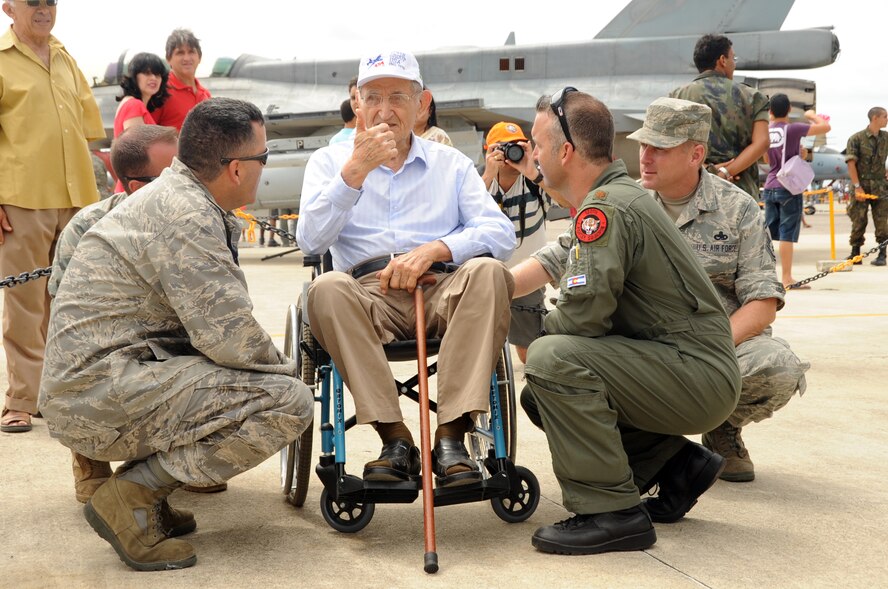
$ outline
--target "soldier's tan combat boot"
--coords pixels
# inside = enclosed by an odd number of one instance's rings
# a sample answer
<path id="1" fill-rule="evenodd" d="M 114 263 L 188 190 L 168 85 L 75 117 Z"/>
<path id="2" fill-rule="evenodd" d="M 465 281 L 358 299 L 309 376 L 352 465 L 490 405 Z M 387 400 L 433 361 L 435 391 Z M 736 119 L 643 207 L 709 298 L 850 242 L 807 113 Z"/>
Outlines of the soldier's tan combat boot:
<path id="1" fill-rule="evenodd" d="M 705 447 L 721 455 L 726 459 L 726 465 L 719 478 L 731 482 L 749 482 L 755 479 L 754 467 L 741 437 L 741 428 L 735 428 L 729 422 L 725 422 L 714 430 L 703 435 L 702 442 Z"/>
<path id="2" fill-rule="evenodd" d="M 123 562 L 134 569 L 145 571 L 165 570 L 185 568 L 195 564 L 196 556 L 191 545 L 185 541 L 167 537 L 163 528 L 161 513 L 162 501 L 172 492 L 170 488 L 152 489 L 121 478 L 115 473 L 107 482 L 98 489 L 86 505 L 84 511 L 87 521 L 100 536 L 111 544 Z"/>
<path id="3" fill-rule="evenodd" d="M 181 536 L 193 532 L 196 528 L 196 521 L 192 512 L 184 509 L 178 509 L 171 506 L 165 497 L 161 503 L 160 514 L 161 522 L 161 526 L 166 536 L 171 538 Z"/>
<path id="4" fill-rule="evenodd" d="M 82 503 L 86 503 L 93 495 L 97 489 L 111 477 L 112 473 L 109 462 L 94 460 L 72 451 L 73 461 L 72 465 L 75 485 L 75 496 L 77 500 Z"/>

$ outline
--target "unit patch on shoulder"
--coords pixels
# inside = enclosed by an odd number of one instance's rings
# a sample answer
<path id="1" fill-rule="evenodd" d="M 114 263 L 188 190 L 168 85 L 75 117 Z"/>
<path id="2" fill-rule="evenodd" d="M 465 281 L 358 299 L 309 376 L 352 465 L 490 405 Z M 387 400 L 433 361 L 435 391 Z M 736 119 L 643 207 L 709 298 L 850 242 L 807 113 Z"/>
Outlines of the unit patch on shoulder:
<path id="1" fill-rule="evenodd" d="M 575 222 L 575 233 L 578 240 L 583 243 L 588 243 L 596 241 L 606 234 L 608 225 L 608 221 L 607 217 L 603 211 L 596 207 L 591 207 L 581 211 L 577 216 Z"/>
<path id="2" fill-rule="evenodd" d="M 604 199 L 607 197 L 608 193 L 602 190 L 599 190 L 594 193 L 594 197 L 598 199 Z"/>

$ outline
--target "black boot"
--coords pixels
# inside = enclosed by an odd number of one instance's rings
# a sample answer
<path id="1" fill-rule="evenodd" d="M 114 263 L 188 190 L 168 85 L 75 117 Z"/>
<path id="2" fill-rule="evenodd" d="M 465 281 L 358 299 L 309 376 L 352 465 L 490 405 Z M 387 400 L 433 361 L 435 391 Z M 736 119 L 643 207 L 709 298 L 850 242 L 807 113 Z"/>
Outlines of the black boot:
<path id="1" fill-rule="evenodd" d="M 851 254 L 845 259 L 849 260 L 860 255 L 861 250 L 861 246 L 852 246 Z M 855 260 L 854 265 L 861 265 L 863 261 L 856 261 Z"/>
<path id="2" fill-rule="evenodd" d="M 886 247 L 887 246 L 883 245 L 879 248 L 879 252 L 877 258 L 870 263 L 875 266 L 886 266 Z"/>

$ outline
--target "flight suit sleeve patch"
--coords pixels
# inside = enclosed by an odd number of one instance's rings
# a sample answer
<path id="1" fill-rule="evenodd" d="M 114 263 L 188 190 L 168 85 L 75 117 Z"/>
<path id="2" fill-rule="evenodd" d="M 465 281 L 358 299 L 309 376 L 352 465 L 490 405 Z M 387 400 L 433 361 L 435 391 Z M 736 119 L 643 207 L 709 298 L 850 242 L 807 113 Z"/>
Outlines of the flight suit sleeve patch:
<path id="1" fill-rule="evenodd" d="M 597 241 L 606 235 L 608 224 L 608 218 L 604 211 L 597 207 L 591 207 L 581 211 L 577 216 L 575 222 L 575 235 L 579 242 L 584 243 L 591 243 Z"/>

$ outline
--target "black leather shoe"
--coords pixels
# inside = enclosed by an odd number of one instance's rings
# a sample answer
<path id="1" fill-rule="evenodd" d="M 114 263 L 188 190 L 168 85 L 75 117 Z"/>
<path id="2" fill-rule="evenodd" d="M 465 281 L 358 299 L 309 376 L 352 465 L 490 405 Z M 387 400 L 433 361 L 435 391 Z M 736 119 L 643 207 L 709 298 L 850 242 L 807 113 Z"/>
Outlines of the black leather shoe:
<path id="1" fill-rule="evenodd" d="M 727 463 L 723 457 L 696 443 L 688 442 L 679 452 L 668 461 L 656 478 L 659 485 L 658 496 L 645 499 L 644 504 L 654 522 L 661 523 L 673 523 L 682 518 L 696 503 L 699 497 L 715 483 Z"/>
<path id="2" fill-rule="evenodd" d="M 482 479 L 482 475 L 476 462 L 470 459 L 467 449 L 462 441 L 444 437 L 436 444 L 432 456 L 433 470 L 436 477 L 436 486 L 441 487 L 451 487 L 479 483 Z M 456 466 L 466 467 L 449 475 L 448 470 Z"/>
<path id="3" fill-rule="evenodd" d="M 618 511 L 587 515 L 579 514 L 556 524 L 539 528 L 532 537 L 532 545 L 542 552 L 562 554 L 592 554 L 615 551 L 645 550 L 656 542 L 656 534 L 649 515 L 643 506 L 639 505 L 628 509 Z"/>
<path id="4" fill-rule="evenodd" d="M 378 459 L 370 462 L 365 465 L 363 476 L 364 480 L 383 481 L 407 481 L 420 474 L 421 462 L 419 450 L 409 440 L 397 439 L 384 445 Z"/>

